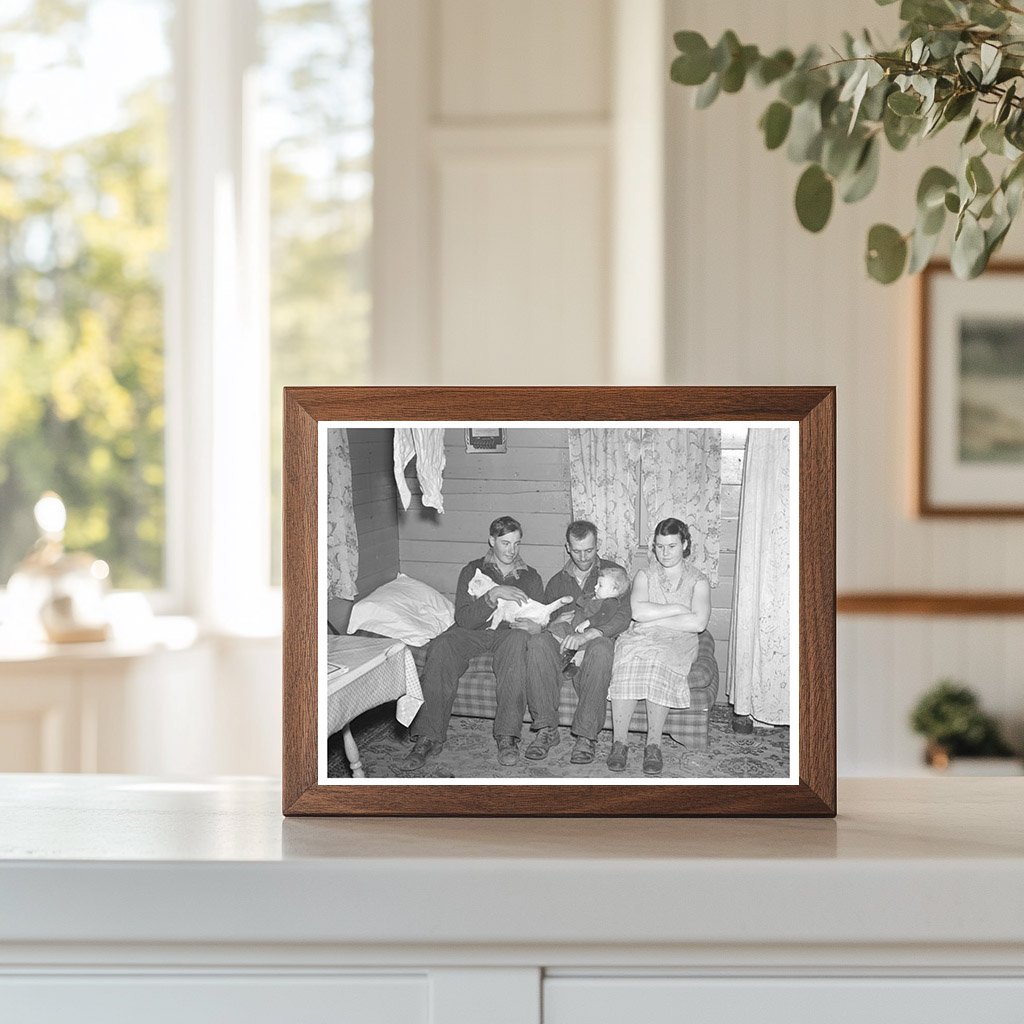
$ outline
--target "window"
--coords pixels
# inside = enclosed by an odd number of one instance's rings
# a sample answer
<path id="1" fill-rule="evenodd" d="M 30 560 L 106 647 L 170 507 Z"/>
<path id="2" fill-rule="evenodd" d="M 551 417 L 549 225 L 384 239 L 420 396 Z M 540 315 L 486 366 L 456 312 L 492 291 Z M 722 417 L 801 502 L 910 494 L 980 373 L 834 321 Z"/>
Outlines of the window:
<path id="1" fill-rule="evenodd" d="M 31 509 L 43 490 L 58 490 L 68 507 L 67 545 L 106 559 L 115 587 L 170 591 L 170 605 L 228 627 L 255 620 L 253 594 L 270 609 L 280 550 L 280 389 L 285 384 L 365 382 L 369 348 L 373 49 L 369 0 L 8 0 L 0 13 L 0 525 L 0 588 L 36 538 Z"/>
<path id="2" fill-rule="evenodd" d="M 263 0 L 262 126 L 269 167 L 270 362 L 271 564 L 275 582 L 279 579 L 280 543 L 281 388 L 286 385 L 366 383 L 368 373 L 370 314 L 370 253 L 372 186 L 372 45 L 369 0 L 333 0 L 314 4 L 297 0 Z"/>
<path id="3" fill-rule="evenodd" d="M 0 585 L 36 540 L 32 509 L 43 490 L 58 490 L 69 508 L 67 546 L 89 550 L 108 561 L 116 587 L 157 588 L 164 583 L 165 522 L 163 268 L 168 232 L 168 119 L 171 81 L 170 4 L 167 0 L 89 0 L 76 4 L 12 0 L 0 16 L 0 520 Z"/>

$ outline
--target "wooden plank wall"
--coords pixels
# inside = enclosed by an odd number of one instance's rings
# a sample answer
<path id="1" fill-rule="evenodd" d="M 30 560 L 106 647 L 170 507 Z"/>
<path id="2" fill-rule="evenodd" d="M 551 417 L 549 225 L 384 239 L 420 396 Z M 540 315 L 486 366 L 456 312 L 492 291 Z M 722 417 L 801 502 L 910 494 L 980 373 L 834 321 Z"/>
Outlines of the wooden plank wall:
<path id="1" fill-rule="evenodd" d="M 394 580 L 399 571 L 398 497 L 393 471 L 393 430 L 389 428 L 350 428 L 348 432 L 352 467 L 353 499 L 359 545 L 359 570 L 357 582 L 357 597 L 363 597 L 382 584 Z"/>
<path id="2" fill-rule="evenodd" d="M 508 430 L 506 453 L 466 453 L 463 429 L 451 427 L 445 431 L 446 464 L 443 484 L 444 515 L 423 507 L 413 461 L 408 466 L 407 477 L 413 496 L 409 510 L 397 514 L 401 570 L 453 598 L 459 572 L 468 561 L 485 554 L 489 525 L 498 515 L 511 515 L 521 522 L 525 531 L 520 554 L 546 580 L 565 563 L 564 532 L 571 516 L 569 494 L 568 442 L 566 429 L 525 428 Z"/>
<path id="3" fill-rule="evenodd" d="M 450 428 L 445 433 L 444 516 L 423 507 L 412 461 L 406 473 L 413 499 L 409 511 L 397 513 L 401 570 L 452 597 L 461 566 L 484 552 L 489 522 L 499 514 L 513 515 L 524 525 L 523 557 L 547 579 L 564 564 L 564 530 L 571 517 L 567 434 L 564 429 L 509 430 L 507 453 L 466 454 L 462 429 Z M 722 431 L 722 514 L 720 582 L 712 591 L 711 628 L 722 680 L 718 700 L 724 702 L 736 561 L 736 545 L 743 457 L 747 428 L 742 425 Z"/>

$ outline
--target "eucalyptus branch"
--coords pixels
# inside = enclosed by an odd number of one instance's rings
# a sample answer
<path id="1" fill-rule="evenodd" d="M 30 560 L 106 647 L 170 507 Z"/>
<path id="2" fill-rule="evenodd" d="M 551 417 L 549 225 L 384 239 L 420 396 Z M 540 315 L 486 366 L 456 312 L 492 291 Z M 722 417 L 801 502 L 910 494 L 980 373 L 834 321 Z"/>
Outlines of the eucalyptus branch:
<path id="1" fill-rule="evenodd" d="M 959 165 L 952 169 L 931 166 L 922 177 L 917 190 L 914 227 L 908 232 L 878 223 L 868 233 L 866 259 L 868 274 L 885 284 L 922 269 L 934 253 L 947 220 L 955 221 L 951 263 L 961 278 L 981 274 L 1024 203 L 1024 47 L 1021 29 L 1010 18 L 1024 11 L 1008 0 L 992 0 L 990 9 L 971 6 L 979 21 L 965 21 L 960 0 L 902 0 L 900 42 L 890 51 L 875 47 L 866 33 L 859 41 L 846 34 L 845 52 L 831 48 L 837 59 L 822 63 L 815 47 L 798 59 L 786 49 L 767 56 L 726 31 L 713 48 L 699 33 L 684 31 L 674 36 L 679 53 L 672 65 L 671 78 L 682 85 L 697 87 L 696 105 L 703 110 L 721 94 L 740 91 L 750 80 L 777 93 L 758 122 L 768 150 L 785 147 L 789 160 L 805 166 L 796 187 L 795 206 L 799 223 L 812 232 L 823 230 L 830 218 L 837 193 L 846 203 L 858 202 L 872 192 L 880 172 L 879 151 L 883 142 L 898 152 L 961 119 L 965 125 Z M 982 103 L 993 112 L 980 117 Z"/>

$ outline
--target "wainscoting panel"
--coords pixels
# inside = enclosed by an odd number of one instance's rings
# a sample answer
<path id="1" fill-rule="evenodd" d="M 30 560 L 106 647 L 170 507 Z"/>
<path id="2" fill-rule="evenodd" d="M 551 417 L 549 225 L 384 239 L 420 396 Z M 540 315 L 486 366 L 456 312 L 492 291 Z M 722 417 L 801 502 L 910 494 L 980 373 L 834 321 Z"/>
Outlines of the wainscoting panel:
<path id="1" fill-rule="evenodd" d="M 606 257 L 609 245 L 607 159 L 604 145 L 589 146 L 581 151 L 542 148 L 523 156 L 506 153 L 443 153 L 439 155 L 439 335 L 442 340 L 440 371 L 446 384 L 511 383 L 579 384 L 600 383 L 605 375 L 604 359 L 594 357 L 595 340 L 608 337 L 608 303 L 596 300 L 607 293 Z M 499 144 L 491 137 L 483 138 L 483 145 Z"/>

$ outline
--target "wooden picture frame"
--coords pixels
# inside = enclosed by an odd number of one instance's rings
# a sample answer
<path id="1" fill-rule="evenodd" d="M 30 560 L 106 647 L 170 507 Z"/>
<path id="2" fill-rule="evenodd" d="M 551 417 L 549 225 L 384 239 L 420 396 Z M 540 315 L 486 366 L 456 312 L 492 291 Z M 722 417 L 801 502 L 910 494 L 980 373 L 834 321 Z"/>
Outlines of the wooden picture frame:
<path id="1" fill-rule="evenodd" d="M 283 812 L 287 815 L 420 816 L 834 816 L 836 812 L 835 631 L 835 389 L 830 387 L 730 388 L 651 387 L 519 388 L 304 387 L 284 389 L 283 599 L 284 605 L 283 709 Z M 325 568 L 321 561 L 326 518 L 322 479 L 324 429 L 371 423 L 379 426 L 440 423 L 459 428 L 478 422 L 534 428 L 585 425 L 614 429 L 646 424 L 648 429 L 737 423 L 766 428 L 788 427 L 796 467 L 791 490 L 798 510 L 790 534 L 799 556 L 791 561 L 791 651 L 795 654 L 791 774 L 787 779 L 713 780 L 635 780 L 626 784 L 584 785 L 577 781 L 457 780 L 354 779 L 343 783 L 322 778 L 318 730 L 321 722 L 320 649 L 326 631 Z M 493 467 L 494 457 L 480 460 Z"/>
<path id="2" fill-rule="evenodd" d="M 917 391 L 917 425 L 914 509 L 919 517 L 994 518 L 1024 516 L 1024 374 L 1024 367 L 1013 371 L 1024 359 L 1024 315 L 1019 298 L 1024 284 L 1024 262 L 993 262 L 977 280 L 959 281 L 947 262 L 935 261 L 920 274 L 918 285 Z"/>

